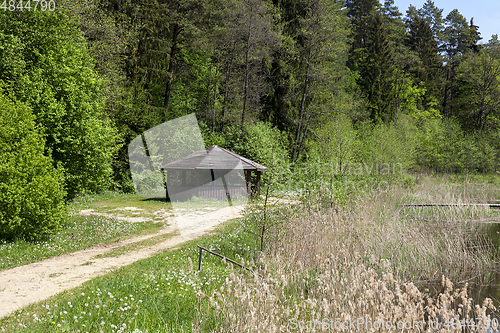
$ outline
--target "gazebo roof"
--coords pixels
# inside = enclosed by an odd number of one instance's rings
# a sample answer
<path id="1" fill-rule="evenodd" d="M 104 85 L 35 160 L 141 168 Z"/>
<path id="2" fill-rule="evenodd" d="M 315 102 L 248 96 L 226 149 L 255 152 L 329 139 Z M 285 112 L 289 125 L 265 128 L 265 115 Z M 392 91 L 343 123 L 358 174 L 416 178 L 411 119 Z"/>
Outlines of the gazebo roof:
<path id="1" fill-rule="evenodd" d="M 267 171 L 268 168 L 244 157 L 220 147 L 213 145 L 172 162 L 161 166 L 161 169 L 170 170 L 231 170 L 237 168 L 239 164 L 243 170 L 260 171 Z"/>

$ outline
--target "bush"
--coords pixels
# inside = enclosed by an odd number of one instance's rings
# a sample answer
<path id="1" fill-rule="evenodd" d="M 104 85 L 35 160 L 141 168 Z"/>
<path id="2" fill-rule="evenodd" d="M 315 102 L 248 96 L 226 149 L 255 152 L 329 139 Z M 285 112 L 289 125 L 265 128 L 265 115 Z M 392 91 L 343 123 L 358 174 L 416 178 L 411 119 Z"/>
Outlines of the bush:
<path id="1" fill-rule="evenodd" d="M 233 127 L 228 127 L 224 132 L 225 143 L 224 147 L 267 167 L 268 171 L 262 173 L 262 184 L 267 184 L 271 186 L 275 189 L 281 188 L 289 178 L 290 172 L 290 161 L 287 150 L 288 142 L 285 134 L 275 127 L 272 127 L 269 123 L 259 122 L 254 125 L 246 127 L 243 136 L 237 128 Z"/>
<path id="2" fill-rule="evenodd" d="M 488 172 L 496 169 L 497 161 L 497 149 L 495 146 L 495 139 L 491 140 L 490 134 L 486 135 L 480 135 L 468 134 L 462 130 L 459 123 L 454 119 L 446 119 L 434 119 L 428 120 L 423 124 L 419 134 L 418 155 L 418 163 L 422 168 L 432 170 L 436 172 Z"/>
<path id="3" fill-rule="evenodd" d="M 386 169 L 389 165 L 389 173 L 395 175 L 397 170 L 398 173 L 403 170 L 414 168 L 417 143 L 415 139 L 417 131 L 416 123 L 411 117 L 404 115 L 399 115 L 394 121 L 388 124 L 383 123 L 379 124 L 372 128 L 360 128 L 359 133 L 360 141 L 359 150 L 357 154 L 359 161 L 369 166 L 371 172 L 377 174 L 386 174 L 386 172 L 381 172 L 379 168 Z"/>
<path id="4" fill-rule="evenodd" d="M 54 12 L 28 11 L 21 13 L 0 12 L 0 78 L 10 86 L 17 100 L 27 104 L 31 107 L 38 128 L 45 138 L 45 144 L 51 152 L 54 164 L 59 170 L 64 172 L 66 189 L 70 198 L 79 192 L 98 192 L 106 189 L 111 185 L 113 172 L 111 163 L 119 145 L 120 136 L 105 114 L 104 109 L 106 96 L 104 84 L 94 67 L 94 61 L 88 53 L 86 42 L 77 26 L 64 12 L 59 10 Z"/>
<path id="5" fill-rule="evenodd" d="M 496 155 L 498 152 L 493 145 L 491 140 L 492 136 L 486 135 L 477 135 L 477 144 L 479 151 L 478 155 L 479 163 L 478 169 L 482 172 L 491 172 L 495 170 L 497 165 L 496 160 Z"/>
<path id="6" fill-rule="evenodd" d="M 19 102 L 11 102 L 0 89 L 0 237 L 5 239 L 22 238 L 32 239 L 39 238 L 58 229 L 66 212 L 63 199 L 65 195 L 62 184 L 63 179 L 60 173 L 53 167 L 51 158 L 44 156 L 44 140 L 35 127 L 34 117 L 30 108 Z"/>
<path id="7" fill-rule="evenodd" d="M 342 114 L 340 114 L 330 121 L 328 121 L 319 128 L 314 131 L 314 135 L 308 145 L 310 148 L 310 158 L 317 161 L 322 165 L 322 169 L 326 171 L 325 176 L 333 177 L 338 174 L 342 175 L 346 173 L 346 169 L 349 169 L 351 164 L 356 163 L 355 152 L 359 143 L 357 139 L 357 133 L 353 128 L 350 118 Z"/>

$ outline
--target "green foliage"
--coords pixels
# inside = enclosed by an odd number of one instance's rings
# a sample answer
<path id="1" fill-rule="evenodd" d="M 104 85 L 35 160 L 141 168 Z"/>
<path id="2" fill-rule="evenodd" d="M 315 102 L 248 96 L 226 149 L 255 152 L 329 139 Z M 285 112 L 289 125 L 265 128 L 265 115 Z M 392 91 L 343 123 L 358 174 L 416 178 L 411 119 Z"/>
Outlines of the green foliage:
<path id="1" fill-rule="evenodd" d="M 438 99 L 440 92 L 440 87 L 442 82 L 441 73 L 442 62 L 438 52 L 438 45 L 431 27 L 430 18 L 418 16 L 413 18 L 409 18 L 406 22 L 409 30 L 409 34 L 407 39 L 407 43 L 411 49 L 418 55 L 419 61 L 416 65 L 411 68 L 412 75 L 419 86 L 425 87 L 423 98 L 423 105 L 425 109 L 432 108 L 433 105 L 428 105 Z"/>
<path id="2" fill-rule="evenodd" d="M 456 8 L 447 15 L 445 20 L 446 26 L 443 31 L 443 38 L 445 43 L 444 48 L 448 59 L 455 61 L 457 56 L 465 54 L 471 50 L 477 51 L 477 43 L 481 38 L 477 30 L 477 26 L 473 26 L 473 20 L 469 26 L 466 19 Z"/>
<path id="3" fill-rule="evenodd" d="M 436 118 L 425 121 L 419 133 L 418 138 L 417 161 L 420 166 L 437 172 L 489 172 L 497 169 L 498 165 L 498 149 L 494 138 L 490 137 L 493 133 L 488 135 L 484 134 L 480 135 L 467 133 L 462 130 L 458 121 L 447 118 L 440 119 Z"/>
<path id="4" fill-rule="evenodd" d="M 419 146 L 417 157 L 420 165 L 436 169 L 443 164 L 443 145 L 445 141 L 444 132 L 442 128 L 442 122 L 438 119 L 429 119 L 424 125 L 420 135 Z"/>
<path id="5" fill-rule="evenodd" d="M 341 3 L 337 1 L 284 1 L 279 3 L 282 16 L 280 21 L 283 26 L 282 45 L 276 53 L 271 66 L 272 89 L 266 99 L 266 107 L 261 118 L 287 131 L 292 142 L 293 148 L 291 156 L 294 163 L 298 161 L 305 141 L 311 130 L 320 124 L 320 114 L 331 113 L 332 109 L 338 111 L 343 111 L 355 109 L 354 93 L 351 84 L 351 74 L 345 63 L 349 46 L 347 38 L 350 30 L 349 21 L 345 12 L 341 7 Z"/>
<path id="6" fill-rule="evenodd" d="M 322 126 L 314 130 L 313 137 L 307 143 L 308 158 L 304 163 L 296 164 L 294 166 L 293 182 L 294 190 L 298 190 L 302 195 L 309 195 L 312 191 L 321 193 L 331 201 L 332 200 L 338 203 L 345 203 L 350 193 L 351 188 L 345 182 L 349 177 L 353 166 L 358 162 L 356 154 L 359 143 L 357 138 L 358 132 L 353 128 L 351 119 L 344 114 L 338 114 L 333 117 L 326 119 Z"/>
<path id="7" fill-rule="evenodd" d="M 403 170 L 409 169 L 415 166 L 416 140 L 417 128 L 414 121 L 411 117 L 401 114 L 395 121 L 388 124 L 382 123 L 377 125 L 372 128 L 360 128 L 360 134 L 361 144 L 358 152 L 360 161 L 370 166 L 372 172 L 381 172 L 376 168 L 389 165 L 390 174 L 399 173 Z"/>
<path id="8" fill-rule="evenodd" d="M 307 142 L 308 150 L 308 158 L 305 163 L 294 165 L 294 189 L 304 195 L 318 191 L 332 204 L 344 204 L 361 193 L 369 193 L 386 192 L 390 182 L 401 177 L 403 173 L 417 166 L 416 161 L 418 127 L 414 118 L 408 115 L 400 114 L 393 122 L 373 124 L 368 122 L 353 125 L 349 117 L 342 114 L 333 119 L 314 132 L 314 138 Z"/>
<path id="9" fill-rule="evenodd" d="M 38 133 L 31 109 L 21 102 L 13 102 L 0 90 L 0 238 L 24 238 L 33 239 L 42 237 L 57 230 L 60 226 L 66 212 L 63 198 L 65 194 L 62 183 L 62 175 L 52 165 L 50 157 L 44 156 L 44 137 Z"/>
<path id="10" fill-rule="evenodd" d="M 425 97 L 427 90 L 425 87 L 423 81 L 416 85 L 408 73 L 398 80 L 398 95 L 399 105 L 405 113 L 409 115 L 416 120 L 417 124 L 420 124 L 427 119 L 441 118 L 440 112 L 435 108 L 437 103 L 436 101 L 431 98 L 427 98 Z"/>
<path id="11" fill-rule="evenodd" d="M 410 114 L 415 114 L 419 113 L 419 108 L 421 105 L 421 101 L 422 97 L 425 93 L 426 89 L 421 85 L 415 85 L 409 76 L 410 75 L 402 75 L 402 79 L 398 80 L 397 84 L 397 88 L 399 92 L 398 98 L 400 99 L 399 106 Z"/>
<path id="12" fill-rule="evenodd" d="M 0 78 L 6 81 L 14 93 L 17 99 L 30 105 L 34 113 L 36 122 L 46 139 L 47 151 L 51 152 L 55 166 L 63 171 L 69 197 L 78 192 L 93 192 L 105 189 L 111 182 L 111 163 L 119 141 L 118 134 L 104 114 L 104 97 L 101 80 L 94 69 L 92 58 L 88 54 L 86 43 L 76 25 L 61 11 L 54 12 L 30 11 L 21 13 L 0 12 L 0 39 L 7 43 L 7 47 L 0 49 L 1 58 L 17 57 L 17 61 L 7 60 L 6 64 L 0 67 Z"/>
<path id="13" fill-rule="evenodd" d="M 477 166 L 476 167 L 478 171 L 483 172 L 492 172 L 496 170 L 498 166 L 498 160 L 497 155 L 499 154 L 499 150 L 494 147 L 490 142 L 491 141 L 490 137 L 486 137 L 483 135 L 477 135 L 475 139 L 476 139 L 476 143 L 478 150 Z"/>
<path id="14" fill-rule="evenodd" d="M 499 115 L 500 103 L 500 57 L 495 53 L 495 49 L 487 49 L 485 48 L 476 53 L 470 53 L 464 56 L 457 69 L 457 78 L 460 82 L 457 85 L 458 96 L 455 101 L 455 105 L 459 111 L 457 113 L 461 116 L 461 122 L 466 129 L 473 130 L 480 132 L 495 123 Z"/>
<path id="15" fill-rule="evenodd" d="M 340 114 L 328 121 L 314 132 L 314 138 L 308 143 L 310 158 L 324 166 L 329 166 L 324 170 L 328 170 L 328 173 L 324 175 L 330 178 L 337 175 L 344 175 L 350 164 L 356 162 L 355 155 L 358 144 L 356 131 L 353 129 L 351 119 L 344 114 Z"/>
<path id="16" fill-rule="evenodd" d="M 223 135 L 217 132 L 215 132 L 211 131 L 205 123 L 201 122 L 199 122 L 200 131 L 201 131 L 205 147 L 210 147 L 208 146 L 216 145 L 221 147 L 225 146 L 226 141 Z"/>
<path id="17" fill-rule="evenodd" d="M 271 190 L 277 189 L 287 181 L 290 174 L 290 162 L 287 150 L 288 143 L 285 134 L 273 127 L 268 123 L 258 122 L 254 125 L 251 125 L 245 128 L 244 135 L 240 140 L 240 131 L 236 127 L 229 128 L 225 135 L 225 145 L 224 147 L 267 167 L 268 171 L 262 173 L 262 183 L 271 186 Z"/>
<path id="18" fill-rule="evenodd" d="M 105 86 L 107 98 L 106 103 L 106 111 L 111 114 L 115 112 L 117 106 L 126 91 L 122 89 L 125 73 L 123 63 L 124 54 L 130 54 L 132 47 L 132 42 L 137 36 L 137 29 L 131 24 L 131 19 L 117 9 L 129 5 L 124 1 L 116 2 L 112 0 L 60 0 L 57 2 L 58 10 L 67 9 L 71 14 L 72 18 L 79 27 L 87 41 L 89 52 L 96 63 L 96 67 L 103 80 L 106 82 Z"/>
<path id="19" fill-rule="evenodd" d="M 406 188 L 413 190 L 415 188 L 416 182 L 414 178 L 412 177 L 404 177 L 403 182 L 403 187 Z"/>
<path id="20" fill-rule="evenodd" d="M 352 0 L 347 2 L 348 14 L 354 27 L 352 37 L 351 48 L 348 63 L 350 69 L 359 73 L 358 84 L 367 101 L 371 120 L 376 121 L 383 121 L 388 122 L 394 118 L 396 97 L 394 88 L 395 74 L 395 64 L 393 54 L 393 46 L 388 36 L 391 26 L 379 10 L 380 4 L 377 0 Z"/>

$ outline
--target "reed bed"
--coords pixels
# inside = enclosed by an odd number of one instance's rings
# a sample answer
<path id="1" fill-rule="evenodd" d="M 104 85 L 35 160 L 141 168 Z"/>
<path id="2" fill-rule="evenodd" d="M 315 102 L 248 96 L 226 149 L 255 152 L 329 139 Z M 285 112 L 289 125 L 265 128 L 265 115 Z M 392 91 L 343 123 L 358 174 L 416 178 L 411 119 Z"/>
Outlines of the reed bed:
<path id="1" fill-rule="evenodd" d="M 416 198 L 402 188 L 390 192 L 364 197 L 341 207 L 325 204 L 324 196 L 317 195 L 285 215 L 281 206 L 279 214 L 265 213 L 268 219 L 288 217 L 279 223 L 269 222 L 267 249 L 253 263 L 247 263 L 269 278 L 263 279 L 243 273 L 230 275 L 224 287 L 207 297 L 206 308 L 200 306 L 200 318 L 216 316 L 214 332 L 308 332 L 312 331 L 375 332 L 498 332 L 498 314 L 492 300 L 487 298 L 477 305 L 470 296 L 468 280 L 474 282 L 496 268 L 496 256 L 493 244 L 484 236 L 486 225 L 470 222 L 478 219 L 491 218 L 493 213 L 480 208 L 468 207 L 440 208 L 431 212 L 402 209 L 400 204 L 415 199 L 430 200 L 417 191 Z M 423 281 L 438 281 L 441 285 L 441 293 L 431 294 L 415 285 Z M 441 198 L 459 203 L 474 199 L 461 192 Z M 207 330 L 199 325 L 194 330 Z M 257 220 L 263 216 L 255 214 Z"/>

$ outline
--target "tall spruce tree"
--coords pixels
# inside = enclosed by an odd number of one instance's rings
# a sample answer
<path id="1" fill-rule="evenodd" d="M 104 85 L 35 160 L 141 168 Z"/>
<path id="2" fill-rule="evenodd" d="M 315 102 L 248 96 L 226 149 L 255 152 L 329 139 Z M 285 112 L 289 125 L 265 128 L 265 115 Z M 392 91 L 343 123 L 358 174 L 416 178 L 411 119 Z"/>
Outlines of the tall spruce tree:
<path id="1" fill-rule="evenodd" d="M 290 133 L 294 132 L 296 126 L 295 122 L 296 114 L 296 110 L 294 98 L 298 84 L 297 70 L 301 67 L 299 57 L 297 57 L 295 46 L 296 46 L 298 33 L 301 24 L 298 18 L 306 15 L 308 5 L 308 1 L 298 0 L 274 0 L 273 2 L 280 14 L 280 19 L 279 23 L 282 27 L 282 41 L 279 48 L 274 52 L 270 66 L 269 76 L 270 90 L 264 99 L 264 106 L 261 115 L 261 120 L 267 121 L 281 130 Z"/>
<path id="2" fill-rule="evenodd" d="M 443 36 L 442 36 L 444 28 L 444 19 L 442 14 L 443 10 L 435 6 L 434 2 L 430 0 L 427 0 L 423 5 L 418 11 L 418 16 L 424 19 L 429 25 L 432 32 L 433 36 L 437 43 L 439 48 L 443 42 L 442 40 Z"/>
<path id="3" fill-rule="evenodd" d="M 457 110 L 454 110 L 454 101 L 457 96 L 456 68 L 459 66 L 461 57 L 469 52 L 478 50 L 477 42 L 481 39 L 477 26 L 468 24 L 466 19 L 456 8 L 447 15 L 445 22 L 446 26 L 443 32 L 443 38 L 444 42 L 442 47 L 446 60 L 445 73 L 446 71 L 446 79 L 443 103 L 443 107 L 447 115 L 451 116 L 455 115 Z"/>
<path id="4" fill-rule="evenodd" d="M 346 3 L 348 10 L 348 14 L 351 20 L 353 27 L 352 42 L 348 64 L 351 70 L 357 72 L 359 75 L 357 82 L 367 99 L 370 112 L 370 118 L 375 121 L 388 121 L 394 117 L 396 106 L 396 99 L 394 62 L 390 40 L 388 36 L 388 28 L 383 16 L 380 11 L 380 3 L 376 0 L 350 0 Z"/>
<path id="5" fill-rule="evenodd" d="M 408 44 L 411 49 L 416 52 L 420 60 L 419 66 L 413 69 L 413 74 L 417 84 L 422 83 L 426 90 L 424 97 L 424 107 L 428 108 L 437 104 L 440 99 L 441 85 L 441 71 L 442 63 L 440 59 L 437 41 L 436 40 L 429 21 L 422 17 L 417 16 L 407 20 L 408 31 L 409 33 L 408 40 Z"/>

